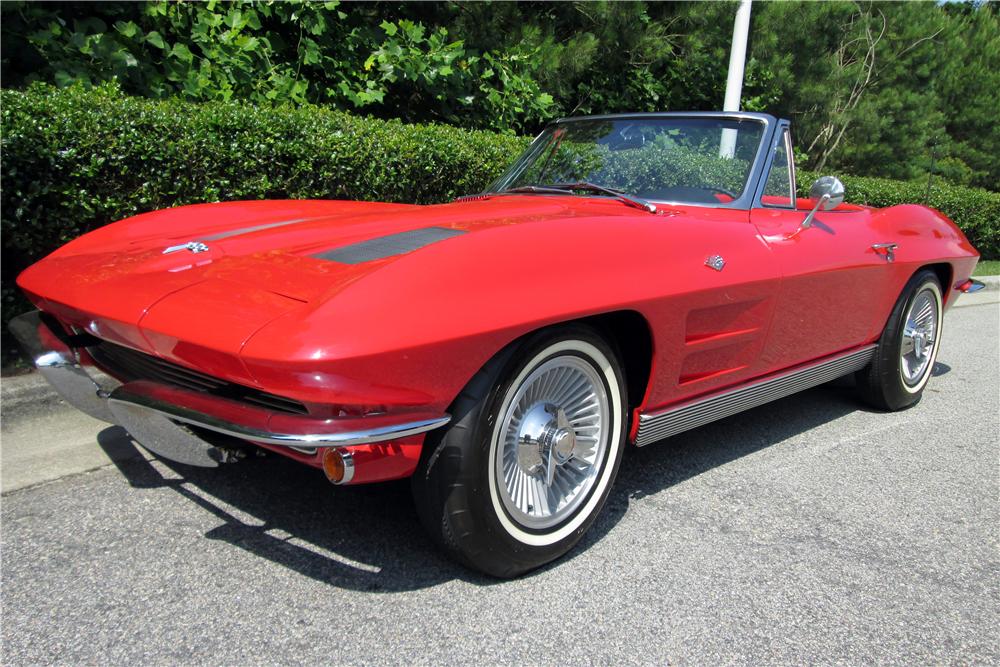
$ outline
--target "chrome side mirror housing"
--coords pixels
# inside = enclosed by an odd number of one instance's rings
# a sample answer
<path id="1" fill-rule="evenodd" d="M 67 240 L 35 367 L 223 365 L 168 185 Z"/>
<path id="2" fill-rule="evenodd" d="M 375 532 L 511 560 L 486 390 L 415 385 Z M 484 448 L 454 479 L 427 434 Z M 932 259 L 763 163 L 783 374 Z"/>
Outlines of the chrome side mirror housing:
<path id="1" fill-rule="evenodd" d="M 838 178 L 831 176 L 822 176 L 814 182 L 810 190 L 810 197 L 816 201 L 813 208 L 807 215 L 801 225 L 802 228 L 809 228 L 812 224 L 814 217 L 819 210 L 829 211 L 835 208 L 843 202 L 845 197 L 845 189 L 843 184 Z"/>

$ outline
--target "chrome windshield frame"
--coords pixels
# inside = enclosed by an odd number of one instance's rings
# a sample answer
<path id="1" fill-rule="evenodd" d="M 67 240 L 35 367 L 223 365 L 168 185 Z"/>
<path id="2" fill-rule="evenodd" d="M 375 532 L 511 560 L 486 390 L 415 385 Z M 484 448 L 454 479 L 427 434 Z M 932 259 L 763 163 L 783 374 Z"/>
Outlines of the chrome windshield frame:
<path id="1" fill-rule="evenodd" d="M 758 190 L 763 185 L 762 178 L 769 168 L 776 129 L 779 123 L 778 119 L 769 114 L 748 112 L 649 112 L 582 116 L 557 119 L 544 128 L 511 166 L 488 188 L 488 192 L 499 192 L 523 171 L 525 164 L 547 143 L 542 140 L 550 129 L 581 121 L 673 119 L 699 119 L 746 120 L 758 122 L 765 125 L 741 195 L 730 202 L 709 203 L 647 199 L 658 206 L 688 206 L 704 208 L 719 208 L 749 211 L 759 201 Z M 595 197 L 607 198 L 602 195 L 591 195 Z"/>
<path id="2" fill-rule="evenodd" d="M 758 209 L 783 210 L 797 210 L 797 169 L 794 158 L 793 145 L 791 134 L 791 124 L 787 119 L 776 120 L 771 137 L 767 144 L 768 148 L 765 152 L 762 168 L 758 178 L 756 186 L 753 191 L 752 208 Z M 767 180 L 779 145 L 785 138 L 784 133 L 787 129 L 787 148 L 792 184 L 792 207 L 770 206 L 762 203 Z"/>

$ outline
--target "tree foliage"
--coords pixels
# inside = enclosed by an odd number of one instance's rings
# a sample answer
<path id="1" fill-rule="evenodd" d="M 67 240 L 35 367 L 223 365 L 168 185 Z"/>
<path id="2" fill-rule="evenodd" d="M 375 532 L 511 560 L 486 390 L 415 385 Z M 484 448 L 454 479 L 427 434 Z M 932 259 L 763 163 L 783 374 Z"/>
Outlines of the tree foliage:
<path id="1" fill-rule="evenodd" d="M 48 80 L 61 86 L 117 80 L 128 93 L 157 98 L 180 96 L 193 101 L 247 99 L 257 102 L 327 103 L 345 109 L 362 109 L 407 120 L 435 120 L 496 129 L 517 129 L 550 118 L 553 99 L 526 70 L 541 60 L 530 47 L 487 53 L 469 49 L 444 26 L 425 26 L 386 6 L 355 6 L 346 13 L 338 1 L 322 2 L 168 2 L 163 0 L 149 3 L 64 4 L 57 7 L 34 2 L 3 4 L 4 84 Z"/>
<path id="2" fill-rule="evenodd" d="M 157 98 L 180 97 L 195 101 L 243 99 L 260 104 L 321 104 L 409 122 L 439 122 L 512 133 L 531 133 L 556 116 L 593 113 L 718 108 L 723 97 L 735 3 L 517 2 L 356 3 L 249 0 L 195 2 L 158 0 L 147 3 L 2 2 L 2 77 L 4 86 L 21 86 L 38 79 L 61 85 L 117 80 L 129 94 Z M 906 179 L 937 177 L 956 183 L 997 189 L 1000 180 L 998 115 L 993 97 L 1000 84 L 1000 13 L 995 3 L 891 3 L 837 0 L 830 2 L 754 2 L 742 107 L 792 118 L 802 162 L 811 168 Z"/>
<path id="3" fill-rule="evenodd" d="M 954 182 L 998 189 L 1000 170 L 985 154 L 996 155 L 1000 142 L 992 91 L 1000 82 L 1000 21 L 994 5 L 939 6 L 921 3 L 831 3 L 799 4 L 783 3 L 765 4 L 758 19 L 782 26 L 781 33 L 758 38 L 753 48 L 781 84 L 784 93 L 772 110 L 792 119 L 798 147 L 805 153 L 809 166 L 818 170 L 833 168 L 859 174 L 874 174 L 909 180 L 933 170 Z"/>

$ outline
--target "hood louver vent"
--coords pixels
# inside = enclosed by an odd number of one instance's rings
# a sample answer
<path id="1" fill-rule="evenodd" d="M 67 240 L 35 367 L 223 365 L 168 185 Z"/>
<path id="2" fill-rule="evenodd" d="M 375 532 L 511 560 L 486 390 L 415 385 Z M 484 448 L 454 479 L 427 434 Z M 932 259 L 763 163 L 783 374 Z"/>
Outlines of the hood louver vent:
<path id="1" fill-rule="evenodd" d="M 357 264 L 408 253 L 433 243 L 466 233 L 465 231 L 441 227 L 429 227 L 385 236 L 334 249 L 312 256 L 319 259 L 347 264 Z"/>

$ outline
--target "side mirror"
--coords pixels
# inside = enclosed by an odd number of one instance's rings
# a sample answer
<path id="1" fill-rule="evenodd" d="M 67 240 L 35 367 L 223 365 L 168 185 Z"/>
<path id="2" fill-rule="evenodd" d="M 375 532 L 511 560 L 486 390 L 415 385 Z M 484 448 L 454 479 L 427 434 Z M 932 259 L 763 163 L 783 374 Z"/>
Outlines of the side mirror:
<path id="1" fill-rule="evenodd" d="M 810 190 L 810 196 L 816 202 L 813 208 L 807 215 L 801 225 L 802 229 L 810 227 L 817 212 L 821 209 L 825 211 L 834 209 L 844 201 L 845 193 L 844 185 L 838 178 L 831 176 L 822 176 L 814 182 Z"/>

